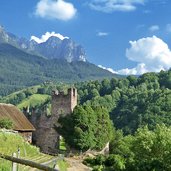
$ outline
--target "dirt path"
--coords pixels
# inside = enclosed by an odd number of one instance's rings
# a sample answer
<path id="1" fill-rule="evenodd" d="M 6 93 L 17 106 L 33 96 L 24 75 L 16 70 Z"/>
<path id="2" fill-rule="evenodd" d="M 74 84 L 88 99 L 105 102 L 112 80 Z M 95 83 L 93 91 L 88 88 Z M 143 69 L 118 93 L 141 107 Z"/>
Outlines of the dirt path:
<path id="1" fill-rule="evenodd" d="M 82 159 L 72 158 L 65 158 L 65 159 L 69 165 L 68 169 L 66 170 L 69 171 L 91 171 L 92 169 L 88 167 L 83 164 L 82 163 Z"/>

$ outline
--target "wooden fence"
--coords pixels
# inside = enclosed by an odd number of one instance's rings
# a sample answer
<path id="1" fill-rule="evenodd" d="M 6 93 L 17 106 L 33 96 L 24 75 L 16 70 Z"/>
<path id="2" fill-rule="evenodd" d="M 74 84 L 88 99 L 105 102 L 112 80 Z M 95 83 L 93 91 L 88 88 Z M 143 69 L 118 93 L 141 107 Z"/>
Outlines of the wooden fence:
<path id="1" fill-rule="evenodd" d="M 5 155 L 0 153 L 0 158 L 1 158 L 14 162 L 12 163 L 16 163 L 28 166 L 39 169 L 45 171 L 58 171 L 57 169 L 53 168 L 51 168 L 42 164 L 37 163 L 32 161 L 19 158 L 11 156 Z M 15 165 L 14 167 L 16 167 Z"/>

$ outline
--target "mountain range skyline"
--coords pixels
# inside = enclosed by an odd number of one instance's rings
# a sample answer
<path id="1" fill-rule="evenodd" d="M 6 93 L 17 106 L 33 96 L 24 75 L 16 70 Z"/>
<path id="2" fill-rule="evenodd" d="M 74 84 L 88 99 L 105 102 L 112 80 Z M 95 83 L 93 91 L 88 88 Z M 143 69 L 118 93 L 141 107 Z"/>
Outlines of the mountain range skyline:
<path id="1" fill-rule="evenodd" d="M 80 61 L 86 62 L 86 56 L 84 48 L 80 45 L 76 43 L 71 39 L 68 37 L 63 37 L 63 36 L 59 34 L 55 34 L 54 32 L 50 33 L 48 33 L 45 35 L 40 39 L 34 36 L 32 36 L 30 40 L 25 39 L 27 38 L 22 38 L 18 37 L 12 33 L 8 33 L 1 25 L 0 27 L 0 43 L 6 43 L 10 45 L 14 46 L 28 53 L 29 53 L 44 57 L 48 59 L 65 59 L 67 62 Z"/>
<path id="2" fill-rule="evenodd" d="M 90 0 L 81 2 L 73 0 L 31 0 L 28 2 L 19 1 L 14 0 L 13 2 L 7 1 L 2 1 L 0 7 L 0 25 L 3 25 L 6 30 L 20 37 L 24 37 L 28 39 L 33 39 L 41 42 L 45 37 L 58 35 L 61 39 L 66 38 L 70 38 L 84 47 L 87 55 L 87 60 L 101 67 L 110 71 L 125 75 L 131 74 L 136 75 L 142 74 L 146 72 L 158 72 L 161 70 L 168 70 L 171 66 L 171 38 L 171 22 L 169 18 L 171 3 L 167 0 L 163 1 L 159 0 L 135 0 L 137 1 L 131 0 Z"/>

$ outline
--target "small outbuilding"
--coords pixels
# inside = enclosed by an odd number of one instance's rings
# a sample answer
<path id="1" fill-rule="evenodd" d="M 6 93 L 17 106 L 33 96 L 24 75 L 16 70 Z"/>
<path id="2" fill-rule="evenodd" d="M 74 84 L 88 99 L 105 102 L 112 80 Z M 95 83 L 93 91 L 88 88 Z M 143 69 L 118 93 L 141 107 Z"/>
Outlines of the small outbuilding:
<path id="1" fill-rule="evenodd" d="M 36 130 L 35 129 L 34 127 L 22 112 L 15 106 L 11 104 L 0 103 L 0 120 L 3 119 L 7 119 L 11 120 L 13 124 L 13 128 L 12 128 L 13 130 L 18 132 L 26 141 L 31 143 L 32 141 L 32 132 Z"/>

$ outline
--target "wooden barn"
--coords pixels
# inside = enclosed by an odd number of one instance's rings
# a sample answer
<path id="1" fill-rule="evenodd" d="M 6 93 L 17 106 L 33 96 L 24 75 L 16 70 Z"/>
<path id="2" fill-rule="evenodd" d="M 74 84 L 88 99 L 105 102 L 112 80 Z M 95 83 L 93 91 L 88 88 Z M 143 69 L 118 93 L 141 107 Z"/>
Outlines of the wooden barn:
<path id="1" fill-rule="evenodd" d="M 22 137 L 24 137 L 25 140 L 31 143 L 32 141 L 32 132 L 36 130 L 35 129 L 34 127 L 22 112 L 15 106 L 11 104 L 8 104 L 0 103 L 0 120 L 5 118 L 10 119 L 13 123 L 13 130 L 17 131 Z"/>

